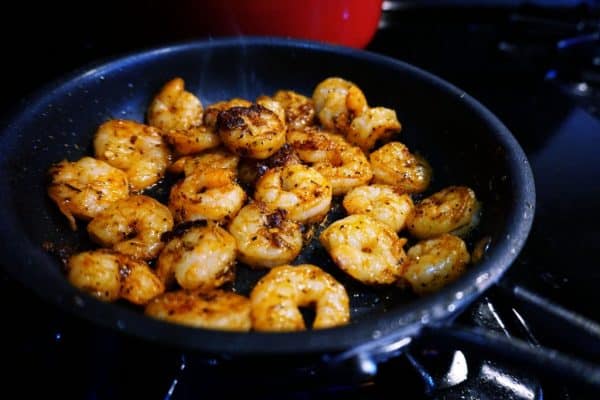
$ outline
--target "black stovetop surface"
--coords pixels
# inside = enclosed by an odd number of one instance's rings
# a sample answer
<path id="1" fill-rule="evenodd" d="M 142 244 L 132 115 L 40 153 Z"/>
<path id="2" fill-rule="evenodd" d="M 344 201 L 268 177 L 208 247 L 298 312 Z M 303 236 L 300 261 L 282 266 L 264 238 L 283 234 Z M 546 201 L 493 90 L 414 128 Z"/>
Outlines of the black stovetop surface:
<path id="1" fill-rule="evenodd" d="M 526 247 L 506 277 L 585 317 L 600 322 L 597 288 L 600 284 L 599 246 L 600 150 L 600 46 L 593 36 L 598 27 L 597 15 L 584 8 L 555 11 L 532 9 L 405 9 L 385 13 L 383 26 L 367 49 L 407 61 L 447 79 L 480 100 L 508 126 L 527 153 L 534 172 L 538 200 L 534 225 Z M 285 389 L 291 374 L 266 370 L 262 378 L 241 379 L 248 371 L 233 368 L 229 380 L 218 374 L 218 360 L 196 359 L 172 350 L 158 348 L 75 319 L 43 303 L 3 274 L 0 280 L 0 292 L 5 311 L 3 360 L 9 372 L 2 381 L 25 394 L 38 393 L 69 398 L 186 398 L 214 392 L 269 398 L 361 397 L 388 398 L 390 392 L 396 397 L 416 398 L 465 399 L 563 399 L 598 398 L 589 390 L 524 372 L 517 366 L 479 358 L 476 354 L 463 354 L 469 367 L 468 380 L 432 394 L 424 393 L 422 379 L 405 356 L 385 363 L 376 378 L 360 387 L 333 385 L 308 389 L 302 386 Z M 127 36 L 104 28 L 101 22 L 86 22 L 63 14 L 64 9 L 50 8 L 31 14 L 23 4 L 11 14 L 35 33 L 29 37 L 3 31 L 3 38 L 21 37 L 18 41 L 7 40 L 3 70 L 12 84 L 6 86 L 1 103 L 5 108 L 25 94 L 56 77 L 99 58 L 188 38 L 172 31 L 141 30 Z M 511 334 L 524 336 L 512 321 L 514 309 L 493 289 L 460 317 L 464 323 L 508 330 Z M 432 371 L 444 371 L 455 352 L 445 353 L 435 349 L 415 348 L 412 355 Z M 590 38 L 572 47 L 560 45 L 562 39 L 591 34 Z M 544 332 L 533 327 L 532 334 L 543 342 Z M 62 33 L 55 26 L 66 23 L 70 32 Z M 100 16 L 109 16 L 107 9 L 97 11 Z M 260 372 L 261 364 L 252 367 Z"/>

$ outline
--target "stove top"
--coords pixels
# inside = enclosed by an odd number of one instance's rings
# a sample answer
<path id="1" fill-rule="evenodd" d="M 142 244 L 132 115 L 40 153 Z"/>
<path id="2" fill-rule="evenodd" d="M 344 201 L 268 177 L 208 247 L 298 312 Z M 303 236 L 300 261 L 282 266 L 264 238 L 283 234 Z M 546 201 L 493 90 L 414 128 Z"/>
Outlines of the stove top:
<path id="1" fill-rule="evenodd" d="M 367 50 L 395 57 L 430 71 L 450 81 L 480 100 L 509 127 L 528 155 L 536 181 L 537 198 L 536 219 L 525 249 L 504 279 L 532 291 L 566 309 L 593 321 L 600 321 L 597 288 L 600 284 L 600 268 L 595 267 L 600 236 L 597 206 L 600 202 L 600 158 L 597 153 L 600 136 L 600 73 L 599 18 L 595 10 L 580 6 L 557 11 L 532 7 L 508 8 L 398 7 L 387 1 L 389 7 L 382 18 L 382 26 Z M 91 399 L 135 397 L 181 399 L 206 393 L 239 394 L 248 397 L 277 398 L 390 398 L 389 394 L 418 399 L 590 399 L 599 397 L 592 389 L 534 374 L 519 365 L 485 357 L 462 348 L 446 350 L 416 345 L 406 354 L 380 364 L 377 374 L 357 387 L 344 381 L 324 383 L 315 378 L 320 373 L 310 365 L 262 365 L 254 361 L 250 372 L 247 365 L 230 360 L 203 358 L 144 343 L 75 319 L 38 300 L 4 274 L 0 279 L 0 291 L 8 318 L 4 328 L 6 364 L 9 372 L 4 381 L 25 393 Z M 1 102 L 4 106 L 56 76 L 99 58 L 184 38 L 175 31 L 141 31 L 127 37 L 99 29 L 100 24 L 73 21 L 74 34 L 65 35 L 54 30 L 54 25 L 71 21 L 55 8 L 31 15 L 20 8 L 14 15 L 28 15 L 29 26 L 36 26 L 41 36 L 10 43 L 7 52 L 13 55 L 5 71 L 17 85 L 8 87 Z M 534 346 L 543 345 L 560 349 L 570 349 L 563 337 L 557 340 L 547 327 L 536 324 L 535 314 L 506 297 L 501 288 L 493 288 L 459 317 L 458 324 L 483 327 L 523 340 Z M 30 66 L 44 65 L 30 75 Z M 149 2 L 149 9 L 156 9 L 156 2 Z"/>

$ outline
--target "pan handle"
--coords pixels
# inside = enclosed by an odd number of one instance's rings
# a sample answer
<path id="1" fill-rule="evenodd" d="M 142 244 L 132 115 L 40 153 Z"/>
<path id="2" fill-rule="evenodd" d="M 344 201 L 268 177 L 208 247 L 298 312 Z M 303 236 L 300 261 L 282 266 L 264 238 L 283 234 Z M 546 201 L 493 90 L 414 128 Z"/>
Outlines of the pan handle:
<path id="1" fill-rule="evenodd" d="M 325 356 L 323 360 L 327 366 L 334 367 L 336 372 L 347 376 L 352 374 L 354 379 L 365 380 L 377 374 L 378 364 L 403 353 L 411 357 L 407 349 L 413 345 L 430 346 L 441 350 L 446 347 L 452 350 L 459 349 L 472 352 L 484 358 L 489 357 L 499 360 L 504 360 L 535 372 L 539 376 L 555 376 L 562 382 L 567 381 L 600 390 L 600 325 L 568 310 L 520 286 L 513 286 L 500 282 L 501 293 L 513 299 L 509 303 L 528 311 L 528 321 L 534 323 L 535 328 L 543 330 L 559 344 L 561 349 L 567 349 L 568 354 L 534 343 L 508 336 L 503 333 L 484 328 L 463 326 L 457 323 L 435 323 L 395 332 L 338 354 Z M 428 376 L 424 376 L 429 391 L 435 391 L 435 383 Z"/>
<path id="2" fill-rule="evenodd" d="M 505 281 L 500 281 L 498 285 L 501 294 L 508 297 L 513 307 L 517 307 L 527 314 L 528 323 L 532 325 L 538 334 L 536 336 L 543 336 L 545 343 L 567 349 L 570 353 L 594 362 L 600 362 L 600 324 L 565 308 L 537 294 L 522 286 L 509 284 Z"/>
<path id="3" fill-rule="evenodd" d="M 430 326 L 424 327 L 418 340 L 421 344 L 434 343 L 437 347 L 446 345 L 452 348 L 458 348 L 462 350 L 476 352 L 479 356 L 488 357 L 516 364 L 522 369 L 533 371 L 539 376 L 551 376 L 557 378 L 562 382 L 567 381 L 573 383 L 585 385 L 596 390 L 600 390 L 600 365 L 565 354 L 543 346 L 534 347 L 528 342 L 519 339 L 507 337 L 500 333 L 482 328 L 476 328 L 455 325 L 451 326 Z"/>
<path id="4" fill-rule="evenodd" d="M 561 351 L 512 337 L 497 331 L 476 327 L 467 327 L 456 324 L 446 325 L 442 324 L 424 326 L 416 341 L 437 346 L 447 346 L 473 352 L 484 357 L 489 357 L 510 362 L 535 372 L 540 376 L 552 376 L 564 381 L 585 385 L 600 391 L 600 328 L 599 324 L 564 308 L 521 286 L 501 282 L 499 286 L 502 293 L 511 299 L 510 304 L 527 312 L 528 322 L 539 332 L 544 334 L 544 341 L 565 350 Z"/>

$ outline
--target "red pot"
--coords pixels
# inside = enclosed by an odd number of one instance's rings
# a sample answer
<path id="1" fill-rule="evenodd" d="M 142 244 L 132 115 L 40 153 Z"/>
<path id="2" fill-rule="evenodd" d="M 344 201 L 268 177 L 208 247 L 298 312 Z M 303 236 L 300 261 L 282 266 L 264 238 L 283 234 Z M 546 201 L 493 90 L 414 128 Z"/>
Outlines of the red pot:
<path id="1" fill-rule="evenodd" d="M 365 47 L 376 32 L 381 14 L 382 0 L 215 0 L 186 0 L 183 14 L 192 33 L 209 34 L 215 36 L 230 35 L 254 35 L 285 36 L 322 41 L 359 48 Z"/>

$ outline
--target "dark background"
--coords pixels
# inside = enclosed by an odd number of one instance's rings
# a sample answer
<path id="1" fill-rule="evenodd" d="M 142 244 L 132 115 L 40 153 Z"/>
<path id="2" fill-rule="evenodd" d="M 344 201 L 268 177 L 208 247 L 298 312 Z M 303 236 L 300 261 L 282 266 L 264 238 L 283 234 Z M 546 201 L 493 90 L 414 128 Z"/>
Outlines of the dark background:
<path id="1" fill-rule="evenodd" d="M 0 27 L 2 42 L 4 83 L 12 89 L 2 97 L 2 104 L 10 105 L 15 97 L 28 92 L 55 77 L 99 59 L 171 42 L 205 37 L 211 35 L 198 22 L 198 13 L 202 8 L 191 4 L 202 4 L 202 0 L 149 1 L 133 0 L 126 1 L 107 0 L 100 2 L 71 2 L 57 1 L 36 3 L 21 1 L 6 2 L 2 6 L 3 21 Z M 399 12 L 389 12 L 385 17 L 392 20 L 395 27 L 393 46 L 399 48 L 396 56 L 426 67 L 434 67 L 459 61 L 464 66 L 471 63 L 473 71 L 482 64 L 477 59 L 486 59 L 488 55 L 479 53 L 474 40 L 456 36 L 457 31 L 479 23 L 494 29 L 500 24 L 506 24 L 508 14 L 522 11 L 537 17 L 547 15 L 564 22 L 574 21 L 598 7 L 600 2 L 593 0 L 540 0 L 527 2 L 516 0 L 439 0 L 435 1 L 386 1 L 390 8 L 399 8 Z M 560 8 L 533 7 L 529 4 L 560 5 Z M 543 34 L 535 30 L 548 28 L 543 25 L 532 27 L 532 35 Z M 388 45 L 384 52 L 395 53 Z M 468 59 L 458 60 L 451 53 Z"/>

